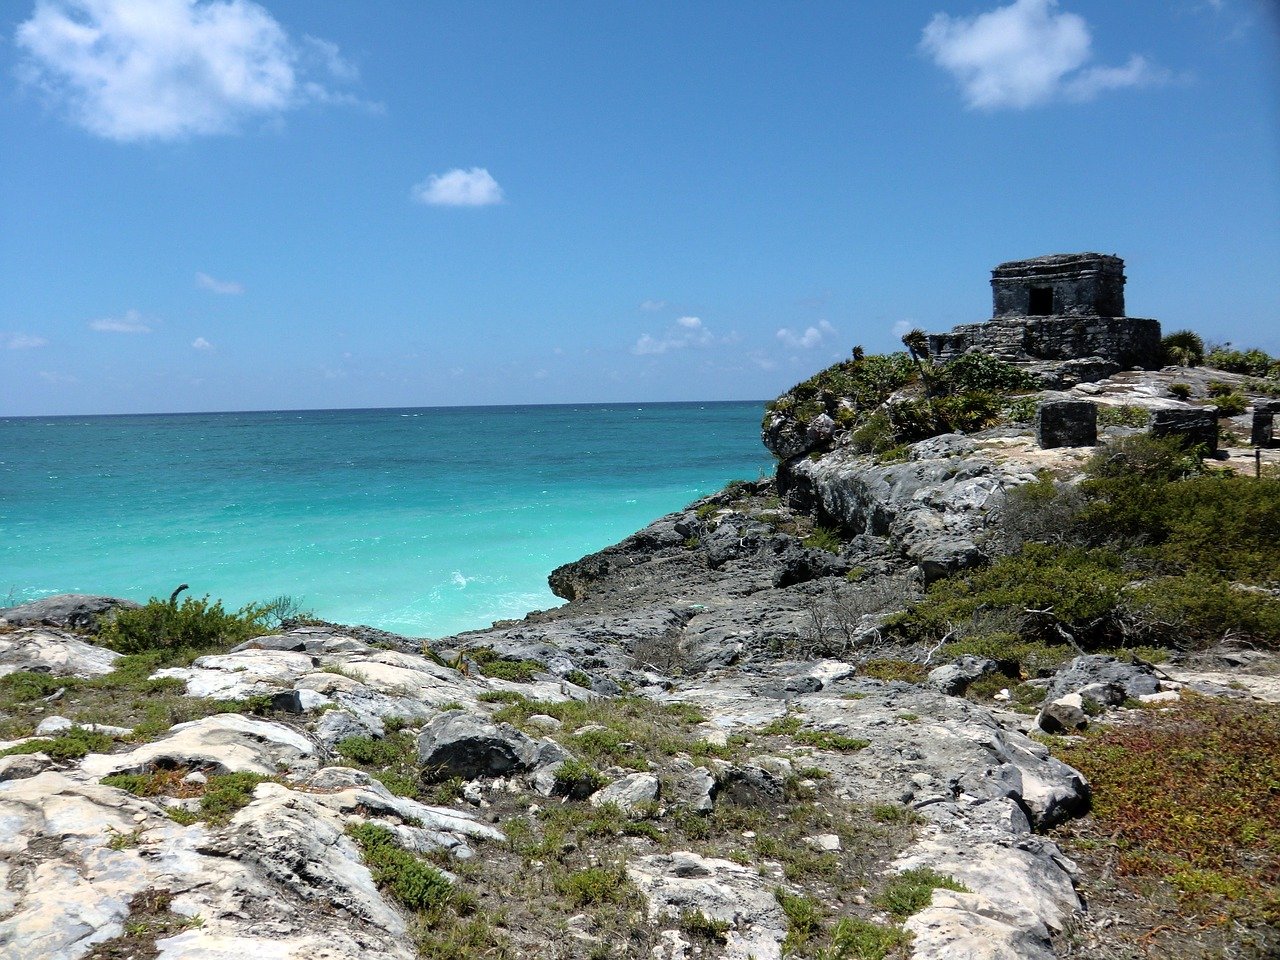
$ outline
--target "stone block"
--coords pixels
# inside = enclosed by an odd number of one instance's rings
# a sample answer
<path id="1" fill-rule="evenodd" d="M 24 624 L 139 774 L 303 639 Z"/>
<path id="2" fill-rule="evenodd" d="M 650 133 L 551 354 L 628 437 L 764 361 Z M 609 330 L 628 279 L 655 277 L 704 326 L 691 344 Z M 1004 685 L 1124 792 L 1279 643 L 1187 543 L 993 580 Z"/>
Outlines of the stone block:
<path id="1" fill-rule="evenodd" d="M 1036 420 L 1037 441 L 1040 447 L 1046 449 L 1065 447 L 1095 446 L 1097 441 L 1097 407 L 1091 400 L 1048 400 L 1038 404 Z"/>
<path id="2" fill-rule="evenodd" d="M 1210 454 L 1218 451 L 1219 437 L 1218 412 L 1216 407 L 1201 407 L 1197 408 L 1177 408 L 1152 410 L 1148 428 L 1154 437 L 1181 436 L 1189 443 L 1204 446 Z"/>
<path id="3" fill-rule="evenodd" d="M 1270 412 L 1262 412 L 1255 410 L 1252 416 L 1250 445 L 1257 447 L 1266 448 L 1272 446 L 1274 434 L 1274 414 Z"/>

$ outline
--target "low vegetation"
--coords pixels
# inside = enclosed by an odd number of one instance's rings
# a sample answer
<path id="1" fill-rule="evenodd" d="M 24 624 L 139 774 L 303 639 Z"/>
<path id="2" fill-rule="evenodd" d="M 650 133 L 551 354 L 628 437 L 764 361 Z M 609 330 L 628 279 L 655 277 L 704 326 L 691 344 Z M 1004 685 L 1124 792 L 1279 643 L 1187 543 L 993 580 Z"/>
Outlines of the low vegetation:
<path id="1" fill-rule="evenodd" d="M 153 598 L 139 609 L 118 609 L 102 622 L 98 638 L 100 644 L 121 653 L 132 654 L 159 651 L 203 650 L 235 644 L 267 633 L 281 621 L 280 612 L 294 608 L 291 598 L 282 597 L 268 603 L 247 605 L 234 612 L 225 611 L 221 600 L 210 602 L 208 596 L 201 598 L 186 597 L 178 603 L 179 588 L 167 601 Z"/>
<path id="2" fill-rule="evenodd" d="M 1009 552 L 988 567 L 935 583 L 923 600 L 892 621 L 893 628 L 906 638 L 932 642 L 951 637 L 969 645 L 969 653 L 985 647 L 1039 656 L 1045 648 L 1060 648 L 1065 659 L 1076 651 L 1143 646 L 1201 648 L 1228 638 L 1274 647 L 1280 640 L 1280 600 L 1270 589 L 1280 568 L 1280 544 L 1272 532 L 1280 528 L 1280 482 L 1206 470 L 1196 455 L 1172 441 L 1135 436 L 1113 442 L 1095 453 L 1078 488 L 1045 478 L 1011 492 L 1004 509 L 1004 546 Z"/>
<path id="3" fill-rule="evenodd" d="M 248 805 L 258 784 L 268 781 L 271 777 L 245 772 L 210 774 L 203 783 L 185 779 L 190 770 L 181 769 L 167 769 L 144 774 L 115 774 L 104 777 L 101 782 L 105 785 L 119 788 L 143 797 L 199 798 L 198 812 L 190 810 L 185 806 L 168 807 L 168 813 L 172 819 L 185 824 L 203 820 L 215 825 L 225 824 L 242 808 Z"/>
<path id="4" fill-rule="evenodd" d="M 1130 897 L 1176 899 L 1176 909 L 1204 927 L 1223 926 L 1258 928 L 1280 925 L 1280 792 L 1277 788 L 1275 759 L 1280 753 L 1280 707 L 1253 701 L 1186 697 L 1175 708 L 1146 714 L 1141 724 L 1109 725 L 1090 732 L 1082 741 L 1062 748 L 1059 755 L 1089 778 L 1094 794 L 1092 816 L 1059 829 L 1071 852 L 1105 860 L 1092 873 L 1114 875 Z"/>

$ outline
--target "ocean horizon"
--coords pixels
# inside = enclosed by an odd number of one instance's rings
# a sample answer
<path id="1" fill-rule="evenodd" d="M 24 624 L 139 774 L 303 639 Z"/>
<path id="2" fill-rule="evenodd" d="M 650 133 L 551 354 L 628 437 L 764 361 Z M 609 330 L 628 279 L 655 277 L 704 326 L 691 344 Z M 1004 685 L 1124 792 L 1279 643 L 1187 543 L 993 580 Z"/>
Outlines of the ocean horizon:
<path id="1" fill-rule="evenodd" d="M 0 601 L 15 603 L 63 592 L 107 593 L 140 601 L 169 594 L 180 582 L 233 608 L 286 593 L 323 620 L 370 625 L 414 636 L 443 636 L 559 604 L 545 582 L 554 567 L 602 548 L 736 478 L 754 479 L 771 471 L 773 460 L 759 441 L 760 401 L 706 401 L 375 408 L 0 417 Z"/>

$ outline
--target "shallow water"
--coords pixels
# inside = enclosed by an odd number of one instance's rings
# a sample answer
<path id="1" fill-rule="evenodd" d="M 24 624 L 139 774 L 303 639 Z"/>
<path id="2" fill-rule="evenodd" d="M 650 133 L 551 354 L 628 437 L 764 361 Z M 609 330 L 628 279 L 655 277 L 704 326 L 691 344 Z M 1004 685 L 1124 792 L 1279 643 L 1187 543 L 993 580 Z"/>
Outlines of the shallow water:
<path id="1" fill-rule="evenodd" d="M 0 602 L 16 602 L 63 591 L 103 593 L 139 599 L 167 594 L 182 581 L 233 606 L 288 593 L 325 620 L 373 625 L 414 636 L 442 636 L 559 603 L 545 584 L 553 567 L 615 542 L 656 518 L 737 478 L 755 479 L 773 467 L 759 441 L 759 403 L 694 403 L 362 410 L 0 419 Z"/>

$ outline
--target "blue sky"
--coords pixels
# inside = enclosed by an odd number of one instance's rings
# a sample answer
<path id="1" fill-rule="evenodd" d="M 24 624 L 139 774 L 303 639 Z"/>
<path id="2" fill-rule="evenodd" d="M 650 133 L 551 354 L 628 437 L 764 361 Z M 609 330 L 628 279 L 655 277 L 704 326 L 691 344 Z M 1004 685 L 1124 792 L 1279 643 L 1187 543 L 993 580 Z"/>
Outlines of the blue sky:
<path id="1" fill-rule="evenodd" d="M 932 0 L 928 2 L 362 3 L 279 0 L 9 0 L 0 11 L 0 414 L 42 414 L 503 403 L 768 398 L 859 344 L 890 350 L 906 325 L 938 330 L 990 316 L 989 269 L 1001 260 L 1097 249 L 1127 259 L 1129 313 L 1280 353 L 1280 53 L 1275 5 L 1264 0 Z"/>

